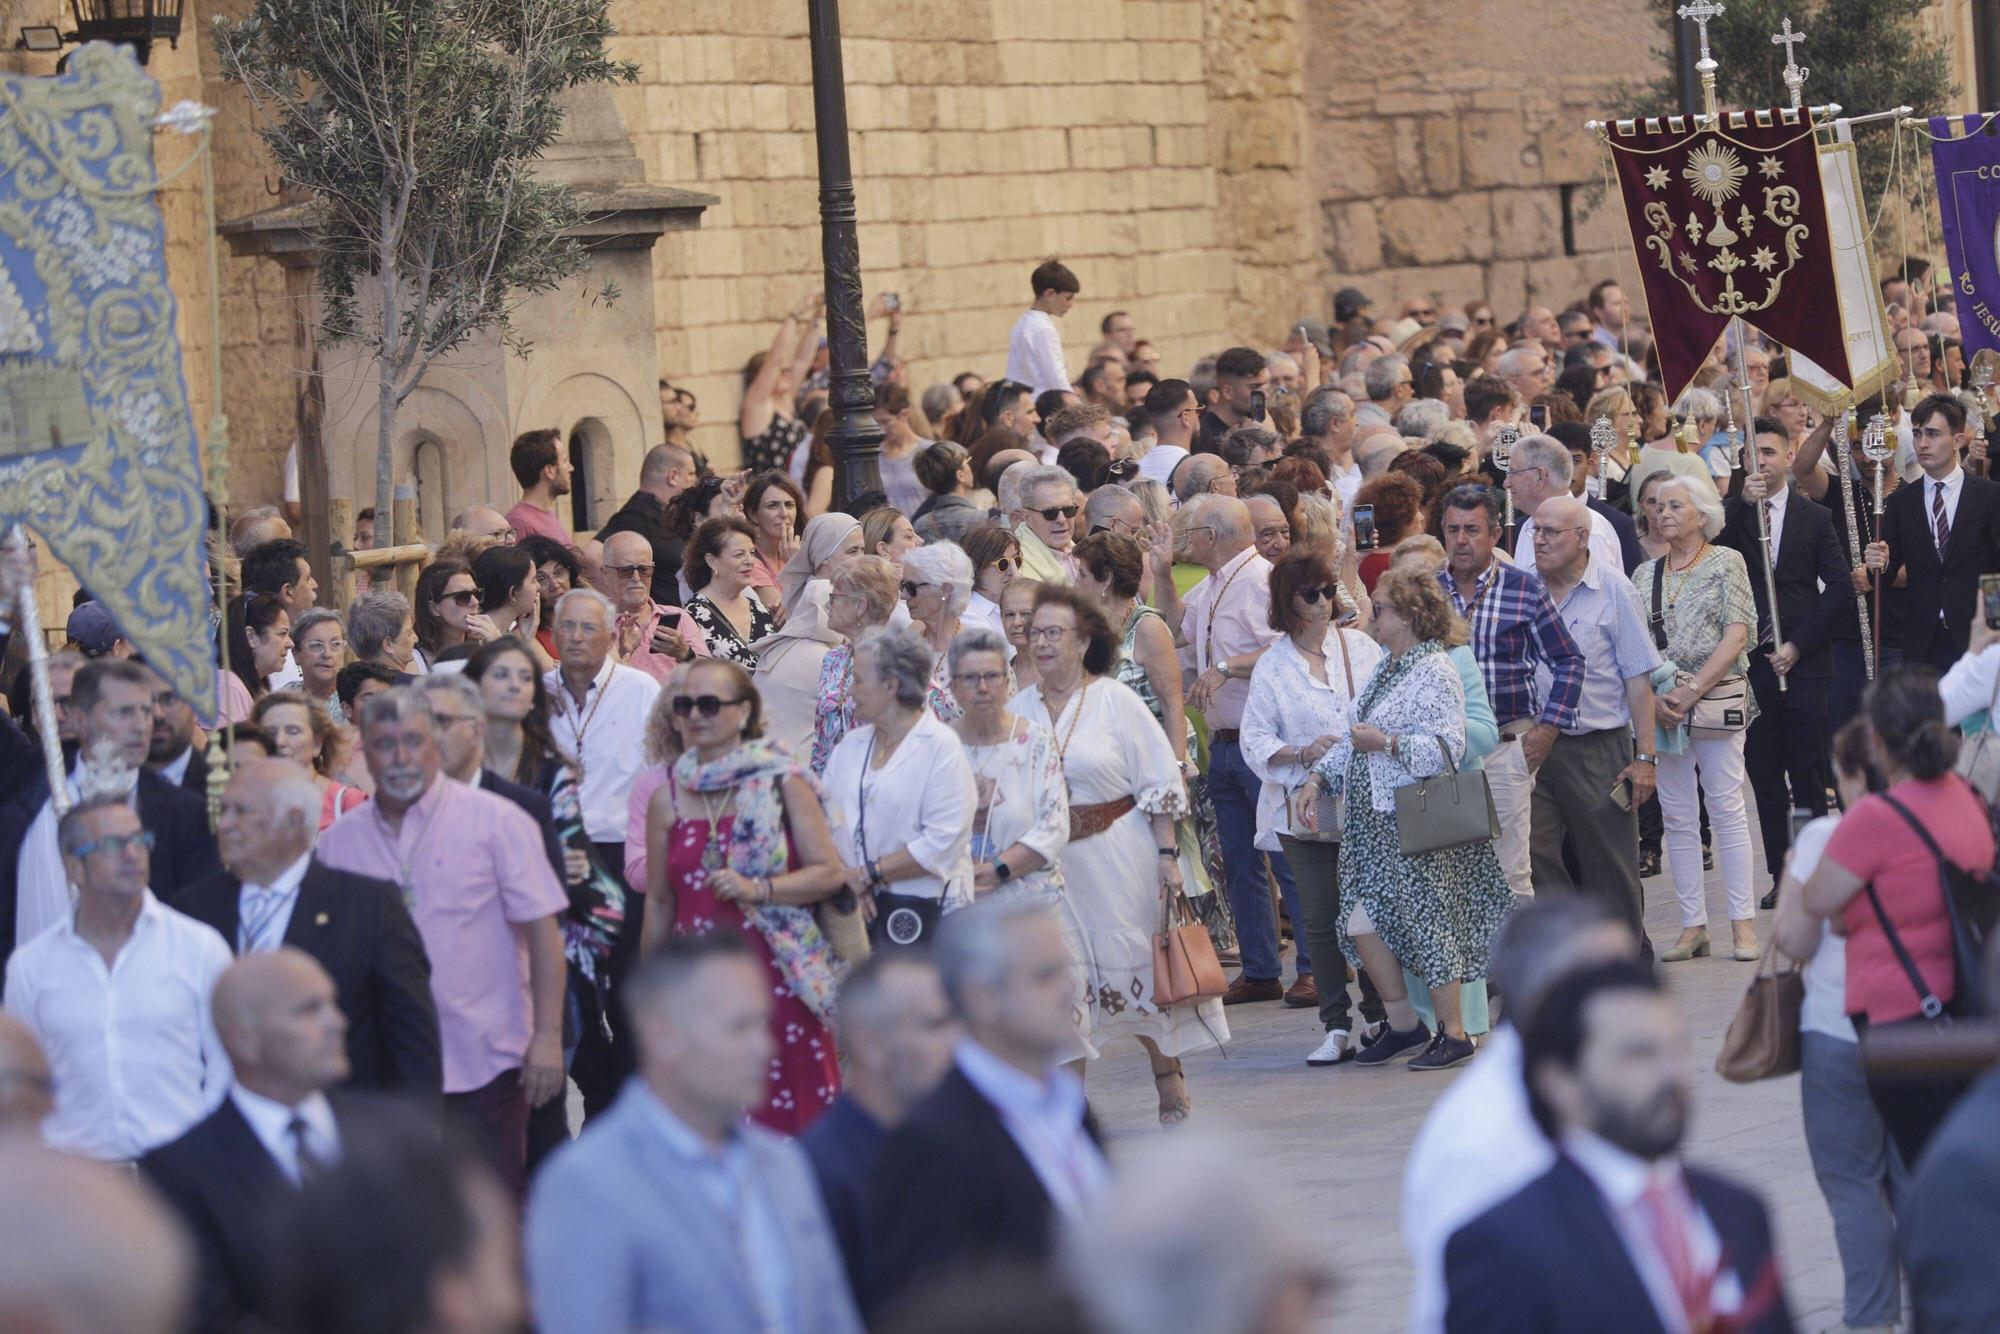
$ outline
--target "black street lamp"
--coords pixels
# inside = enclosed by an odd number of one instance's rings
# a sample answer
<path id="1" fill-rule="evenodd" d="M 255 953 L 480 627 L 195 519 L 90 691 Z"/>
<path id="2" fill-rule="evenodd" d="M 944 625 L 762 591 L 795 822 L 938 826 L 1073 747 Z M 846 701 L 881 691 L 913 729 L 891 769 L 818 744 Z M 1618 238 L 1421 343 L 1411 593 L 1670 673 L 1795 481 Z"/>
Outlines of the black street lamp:
<path id="1" fill-rule="evenodd" d="M 833 507 L 853 514 L 858 498 L 881 489 L 878 461 L 883 432 L 873 418 L 874 394 L 870 376 L 841 49 L 838 0 L 807 0 L 814 98 L 829 355 L 829 404 L 835 415 L 827 442 L 835 463 Z"/>

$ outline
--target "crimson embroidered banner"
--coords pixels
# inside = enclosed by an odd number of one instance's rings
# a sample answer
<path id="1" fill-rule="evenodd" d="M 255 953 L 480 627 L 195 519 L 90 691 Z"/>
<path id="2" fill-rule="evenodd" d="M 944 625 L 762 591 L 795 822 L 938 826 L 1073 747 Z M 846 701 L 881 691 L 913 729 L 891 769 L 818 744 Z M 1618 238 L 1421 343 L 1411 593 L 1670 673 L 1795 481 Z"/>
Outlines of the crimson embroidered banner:
<path id="1" fill-rule="evenodd" d="M 1683 117 L 1616 122 L 1608 132 L 1669 398 L 1679 397 L 1734 316 L 1807 357 L 1843 384 L 1851 384 L 1814 133 L 1803 112 L 1727 113 L 1715 128 L 1693 129 Z"/>

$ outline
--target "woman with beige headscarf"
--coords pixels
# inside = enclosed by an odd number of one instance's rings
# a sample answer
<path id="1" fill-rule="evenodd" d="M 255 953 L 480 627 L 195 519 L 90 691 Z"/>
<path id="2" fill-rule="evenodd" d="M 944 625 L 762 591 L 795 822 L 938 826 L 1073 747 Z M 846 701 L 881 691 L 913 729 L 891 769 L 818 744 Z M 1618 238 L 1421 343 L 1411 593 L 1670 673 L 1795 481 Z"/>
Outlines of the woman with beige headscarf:
<path id="1" fill-rule="evenodd" d="M 803 757 L 813 733 L 821 665 L 828 651 L 846 641 L 828 622 L 829 577 L 842 561 L 862 550 L 861 524 L 850 515 L 834 512 L 816 516 L 807 522 L 799 547 L 778 574 L 780 606 L 786 609 L 781 627 L 752 646 L 759 656 L 754 679 L 765 706 L 764 733 Z"/>

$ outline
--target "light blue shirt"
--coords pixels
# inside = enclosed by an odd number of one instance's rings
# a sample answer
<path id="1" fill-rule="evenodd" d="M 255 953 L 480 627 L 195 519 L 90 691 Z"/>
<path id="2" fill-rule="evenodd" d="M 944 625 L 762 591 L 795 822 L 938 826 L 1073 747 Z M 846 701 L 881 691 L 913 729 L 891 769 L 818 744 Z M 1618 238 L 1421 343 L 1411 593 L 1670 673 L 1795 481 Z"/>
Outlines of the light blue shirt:
<path id="1" fill-rule="evenodd" d="M 1106 1161 L 1084 1127 L 1085 1097 L 1082 1082 L 1067 1071 L 1053 1067 L 1044 1079 L 1035 1079 L 968 1039 L 956 1046 L 955 1057 L 959 1069 L 997 1111 L 1010 1136 L 1031 1165 L 1058 1214 L 1074 1218 L 1109 1179 Z"/>
<path id="2" fill-rule="evenodd" d="M 1557 605 L 1557 612 L 1584 653 L 1586 666 L 1574 726 L 1563 730 L 1569 735 L 1628 728 L 1633 724 L 1625 692 L 1628 679 L 1649 675 L 1661 664 L 1636 588 L 1620 570 L 1603 568 L 1594 558 L 1588 562 L 1583 577 Z M 1549 669 L 1538 666 L 1546 690 Z"/>
<path id="3" fill-rule="evenodd" d="M 701 1192 L 712 1203 L 726 1243 L 735 1251 L 762 1316 L 761 1334 L 787 1334 L 798 1329 L 798 1311 L 788 1250 L 790 1243 L 779 1216 L 758 1178 L 748 1148 L 741 1136 L 735 1135 L 717 1151 L 661 1102 L 643 1082 L 635 1081 L 632 1089 L 652 1125 Z"/>

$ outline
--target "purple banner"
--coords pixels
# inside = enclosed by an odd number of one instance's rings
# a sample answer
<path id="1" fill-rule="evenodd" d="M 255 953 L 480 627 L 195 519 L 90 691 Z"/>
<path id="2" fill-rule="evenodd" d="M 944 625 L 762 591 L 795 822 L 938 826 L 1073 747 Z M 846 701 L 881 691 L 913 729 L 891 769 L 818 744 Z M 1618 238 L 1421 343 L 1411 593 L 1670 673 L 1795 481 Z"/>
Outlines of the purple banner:
<path id="1" fill-rule="evenodd" d="M 1931 117 L 1932 153 L 1944 239 L 1965 357 L 1969 360 L 1980 350 L 2000 350 L 2000 134 L 1978 133 L 1987 120 L 1986 116 Z"/>

